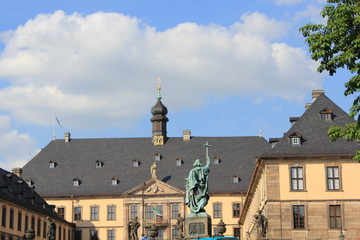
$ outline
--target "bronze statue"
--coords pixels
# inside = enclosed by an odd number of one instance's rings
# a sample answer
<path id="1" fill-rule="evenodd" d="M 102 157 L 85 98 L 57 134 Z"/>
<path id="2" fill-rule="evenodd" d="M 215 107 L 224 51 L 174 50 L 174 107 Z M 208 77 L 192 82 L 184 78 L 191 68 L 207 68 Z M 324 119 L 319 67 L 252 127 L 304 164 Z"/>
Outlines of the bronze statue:
<path id="1" fill-rule="evenodd" d="M 157 168 L 157 165 L 155 161 L 150 168 L 150 170 L 152 178 L 157 178 L 156 172 Z"/>
<path id="2" fill-rule="evenodd" d="M 48 224 L 47 239 L 48 240 L 55 240 L 56 227 L 55 220 L 49 217 L 47 217 Z"/>
<path id="3" fill-rule="evenodd" d="M 260 211 L 259 209 L 253 217 L 254 222 L 257 229 L 258 236 L 266 236 L 268 221 L 266 217 L 261 213 L 261 209 Z"/>
<path id="4" fill-rule="evenodd" d="M 210 166 L 210 159 L 207 155 L 207 162 L 206 166 L 202 167 L 201 161 L 198 159 L 195 160 L 194 165 L 193 163 L 194 168 L 190 170 L 188 178 L 185 178 L 186 195 L 185 202 L 191 210 L 191 213 L 205 212 L 204 208 L 207 204 L 209 199 L 208 180 L 208 175 L 210 171 L 209 164 Z"/>
<path id="5" fill-rule="evenodd" d="M 131 233 L 130 231 L 131 235 L 131 240 L 139 240 L 138 235 L 138 229 L 140 226 L 140 222 L 138 221 L 138 217 L 136 217 L 131 221 L 129 222 Z"/>

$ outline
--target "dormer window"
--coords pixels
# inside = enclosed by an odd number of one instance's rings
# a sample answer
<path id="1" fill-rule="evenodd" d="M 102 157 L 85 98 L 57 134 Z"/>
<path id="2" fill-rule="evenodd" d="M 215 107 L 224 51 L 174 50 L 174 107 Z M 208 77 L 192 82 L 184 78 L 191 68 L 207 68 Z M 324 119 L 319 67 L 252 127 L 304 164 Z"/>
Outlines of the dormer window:
<path id="1" fill-rule="evenodd" d="M 291 145 L 298 146 L 302 145 L 301 144 L 301 142 L 302 136 L 298 133 L 294 133 L 289 136 Z"/>
<path id="2" fill-rule="evenodd" d="M 76 179 L 73 179 L 73 186 L 76 187 L 80 185 L 80 180 L 78 178 L 74 178 Z"/>
<path id="3" fill-rule="evenodd" d="M 132 163 L 133 165 L 133 167 L 139 167 L 140 163 L 139 165 L 139 160 L 138 159 L 134 159 Z"/>
<path id="4" fill-rule="evenodd" d="M 332 121 L 333 117 L 333 111 L 327 108 L 324 109 L 320 111 L 321 121 Z"/>
<path id="5" fill-rule="evenodd" d="M 183 162 L 181 158 L 177 158 L 176 161 L 176 166 L 182 166 Z"/>
<path id="6" fill-rule="evenodd" d="M 213 160 L 213 164 L 215 165 L 219 165 L 220 163 L 220 158 L 218 157 L 214 157 Z"/>
<path id="7" fill-rule="evenodd" d="M 57 164 L 55 163 L 57 162 L 51 161 L 49 163 L 49 168 L 51 169 L 55 168 Z"/>
<path id="8" fill-rule="evenodd" d="M 155 153 L 154 156 L 154 161 L 160 161 L 161 159 L 161 154 L 159 153 Z"/>
<path id="9" fill-rule="evenodd" d="M 239 183 L 240 181 L 240 180 L 239 176 L 235 175 L 232 177 L 233 183 Z"/>
<path id="10" fill-rule="evenodd" d="M 29 187 L 31 187 L 35 184 L 34 183 L 30 178 L 25 181 Z"/>
<path id="11" fill-rule="evenodd" d="M 103 166 L 103 162 L 101 160 L 97 160 L 95 163 L 96 168 L 101 168 Z"/>
<path id="12" fill-rule="evenodd" d="M 119 182 L 117 178 L 115 177 L 114 176 L 111 180 L 111 184 L 114 186 L 118 185 Z"/>

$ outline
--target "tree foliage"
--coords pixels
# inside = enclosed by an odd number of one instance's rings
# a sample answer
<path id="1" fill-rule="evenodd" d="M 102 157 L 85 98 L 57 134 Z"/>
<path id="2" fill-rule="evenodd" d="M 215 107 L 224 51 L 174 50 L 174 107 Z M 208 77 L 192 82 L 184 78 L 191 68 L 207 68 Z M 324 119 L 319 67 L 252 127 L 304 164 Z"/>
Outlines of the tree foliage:
<path id="1" fill-rule="evenodd" d="M 318 70 L 320 72 L 327 71 L 332 77 L 338 69 L 343 68 L 349 70 L 352 75 L 350 79 L 345 84 L 345 96 L 354 95 L 355 99 L 351 108 L 349 116 L 357 119 L 356 123 L 347 125 L 345 127 L 335 126 L 329 129 L 328 133 L 332 141 L 343 138 L 349 141 L 358 141 L 360 144 L 360 120 L 359 116 L 360 110 L 360 98 L 359 94 L 360 88 L 360 0 L 328 0 L 321 13 L 322 17 L 326 20 L 326 24 L 308 24 L 299 29 L 304 36 L 306 42 L 309 46 L 309 50 L 312 58 L 320 63 Z M 360 160 L 360 150 L 355 155 L 354 159 Z"/>

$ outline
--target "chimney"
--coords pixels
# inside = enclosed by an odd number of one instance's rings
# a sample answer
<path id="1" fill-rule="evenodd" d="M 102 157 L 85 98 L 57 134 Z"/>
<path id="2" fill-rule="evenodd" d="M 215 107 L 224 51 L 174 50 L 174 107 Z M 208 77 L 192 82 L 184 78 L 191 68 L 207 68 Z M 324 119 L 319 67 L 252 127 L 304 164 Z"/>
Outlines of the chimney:
<path id="1" fill-rule="evenodd" d="M 314 102 L 320 95 L 325 94 L 325 91 L 323 90 L 313 90 L 312 93 L 312 101 Z"/>
<path id="2" fill-rule="evenodd" d="M 66 143 L 70 142 L 71 138 L 71 134 L 68 132 L 66 132 L 65 135 L 65 143 Z"/>
<path id="3" fill-rule="evenodd" d="M 12 173 L 18 176 L 19 177 L 21 177 L 22 172 L 22 168 L 12 168 Z"/>
<path id="4" fill-rule="evenodd" d="M 191 137 L 191 130 L 183 130 L 183 141 L 190 141 Z"/>

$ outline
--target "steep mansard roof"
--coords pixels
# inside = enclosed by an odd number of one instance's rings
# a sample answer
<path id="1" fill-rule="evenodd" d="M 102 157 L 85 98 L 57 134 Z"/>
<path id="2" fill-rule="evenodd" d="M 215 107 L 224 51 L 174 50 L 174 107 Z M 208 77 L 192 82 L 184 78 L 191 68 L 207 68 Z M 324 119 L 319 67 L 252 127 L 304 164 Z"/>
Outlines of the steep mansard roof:
<path id="1" fill-rule="evenodd" d="M 66 222 L 66 221 L 58 216 L 54 211 L 54 206 L 48 205 L 34 190 L 34 188 L 29 187 L 29 185 L 21 178 L 14 174 L 4 170 L 0 168 L 0 199 L 7 201 L 27 209 L 29 210 L 38 212 L 50 217 L 61 221 Z"/>
<path id="2" fill-rule="evenodd" d="M 88 139 L 74 139 L 67 143 L 63 140 L 56 140 L 51 142 L 36 156 L 23 167 L 23 179 L 31 178 L 34 183 L 39 194 L 43 196 L 96 195 L 104 195 L 121 194 L 138 185 L 143 183 L 151 178 L 150 167 L 154 161 L 154 156 L 157 152 L 161 157 L 157 169 L 157 178 L 179 189 L 184 191 L 184 180 L 192 166 L 195 159 L 199 158 L 205 165 L 205 151 L 203 144 L 207 141 L 213 146 L 208 150 L 211 159 L 209 187 L 211 193 L 236 192 L 246 192 L 251 178 L 251 174 L 255 164 L 254 158 L 270 148 L 269 144 L 263 137 L 192 137 L 190 141 L 185 141 L 181 138 L 169 138 L 164 146 L 154 146 L 150 138 Z M 213 164 L 213 157 L 219 157 L 220 165 Z M 233 175 L 240 178 L 240 183 L 234 183 L 232 179 Z M 114 186 L 110 183 L 113 178 L 118 179 L 118 185 Z M 73 179 L 77 179 L 81 182 L 79 186 L 73 186 Z M 182 166 L 176 166 L 176 159 L 182 160 Z M 49 168 L 49 161 L 55 162 L 55 168 Z M 96 168 L 96 161 L 101 160 L 101 167 Z M 138 168 L 133 166 L 134 160 L 139 162 Z"/>
<path id="3" fill-rule="evenodd" d="M 272 156 L 318 156 L 341 155 L 354 155 L 355 151 L 359 149 L 359 144 L 356 142 L 350 142 L 340 139 L 335 142 L 332 142 L 327 134 L 329 128 L 334 125 L 344 126 L 345 125 L 354 122 L 354 119 L 348 117 L 347 113 L 345 112 L 333 102 L 324 94 L 321 94 L 311 105 L 289 130 L 287 131 L 274 148 L 262 155 L 263 157 Z M 291 144 L 291 137 L 296 135 L 301 137 L 301 145 L 295 145 Z M 326 121 L 321 113 L 329 113 L 332 119 Z"/>

